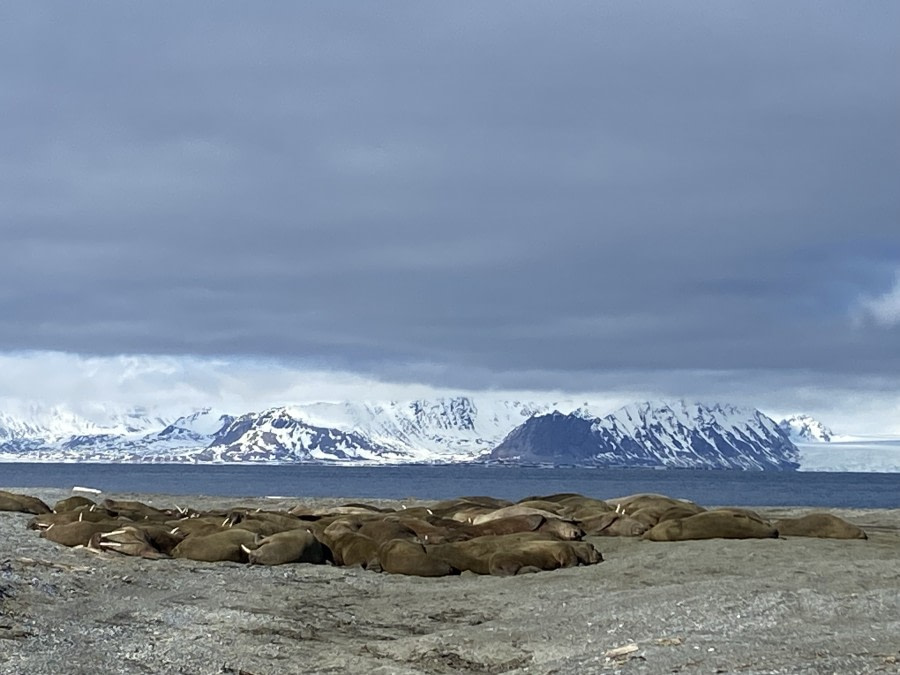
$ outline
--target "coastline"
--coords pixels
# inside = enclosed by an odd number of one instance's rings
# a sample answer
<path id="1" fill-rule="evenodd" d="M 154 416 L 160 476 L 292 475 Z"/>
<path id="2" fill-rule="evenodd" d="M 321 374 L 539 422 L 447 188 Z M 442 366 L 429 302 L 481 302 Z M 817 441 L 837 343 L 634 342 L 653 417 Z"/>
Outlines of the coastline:
<path id="1" fill-rule="evenodd" d="M 471 575 L 431 579 L 383 574 L 354 569 L 299 564 L 271 567 L 175 560 L 148 560 L 62 548 L 27 529 L 28 514 L 0 512 L 0 673 L 87 673 L 154 672 L 274 674 L 344 672 L 397 673 L 784 672 L 900 672 L 900 509 L 828 509 L 868 530 L 869 541 L 803 539 L 719 540 L 661 543 L 614 537 L 590 537 L 605 559 L 597 565 L 505 578 Z M 154 505 L 212 508 L 234 505 L 278 509 L 298 504 L 337 505 L 354 499 L 195 497 L 116 493 L 115 498 L 141 500 Z M 70 490 L 29 488 L 21 490 L 50 502 L 72 494 Z M 765 517 L 798 515 L 817 509 L 753 507 Z M 398 500 L 365 499 L 366 503 L 396 507 Z"/>

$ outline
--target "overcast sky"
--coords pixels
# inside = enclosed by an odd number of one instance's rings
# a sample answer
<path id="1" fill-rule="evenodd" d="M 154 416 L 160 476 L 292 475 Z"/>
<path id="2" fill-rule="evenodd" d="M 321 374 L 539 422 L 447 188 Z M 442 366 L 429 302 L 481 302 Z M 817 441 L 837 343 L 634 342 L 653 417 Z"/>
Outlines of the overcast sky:
<path id="1" fill-rule="evenodd" d="M 827 422 L 900 432 L 900 9 L 896 2 L 535 3 L 517 2 L 269 3 L 6 3 L 0 14 L 0 397 L 69 400 L 88 390 L 100 397 L 155 398 L 169 376 L 202 399 L 258 395 L 259 400 L 373 391 L 372 381 L 407 390 L 529 390 L 722 399 L 783 411 L 820 411 Z M 144 390 L 113 385 L 123 363 L 141 363 L 154 374 Z"/>

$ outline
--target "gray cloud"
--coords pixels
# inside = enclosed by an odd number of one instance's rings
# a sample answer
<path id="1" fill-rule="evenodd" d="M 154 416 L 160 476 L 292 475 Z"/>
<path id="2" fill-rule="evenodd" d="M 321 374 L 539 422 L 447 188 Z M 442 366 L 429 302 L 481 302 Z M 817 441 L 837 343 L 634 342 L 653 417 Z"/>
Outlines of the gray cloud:
<path id="1" fill-rule="evenodd" d="M 142 353 L 261 356 L 310 362 L 387 377 L 421 377 L 462 386 L 578 387 L 620 373 L 795 370 L 823 383 L 876 374 L 900 374 L 897 326 L 853 321 L 862 301 L 890 293 L 900 261 L 898 176 L 900 172 L 897 7 L 887 2 L 852 8 L 842 4 L 569 5 L 518 3 L 304 7 L 286 3 L 253 9 L 225 2 L 212 11 L 180 4 L 13 7 L 0 27 L 2 248 L 0 252 L 0 350 L 49 349 L 92 354 Z"/>

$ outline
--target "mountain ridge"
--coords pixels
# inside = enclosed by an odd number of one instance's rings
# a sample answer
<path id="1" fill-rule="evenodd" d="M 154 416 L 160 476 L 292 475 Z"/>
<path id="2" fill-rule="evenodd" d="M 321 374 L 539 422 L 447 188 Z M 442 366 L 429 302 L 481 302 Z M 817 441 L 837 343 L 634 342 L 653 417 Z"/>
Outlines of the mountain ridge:
<path id="1" fill-rule="evenodd" d="M 402 401 L 348 401 L 295 404 L 236 414 L 204 408 L 180 417 L 158 415 L 146 409 L 104 410 L 102 422 L 83 419 L 63 408 L 37 408 L 35 418 L 0 412 L 0 461 L 182 462 L 187 463 L 220 463 L 239 462 L 379 464 L 477 462 L 675 467 L 788 468 L 797 462 L 796 446 L 785 444 L 786 429 L 758 411 L 725 404 L 646 401 L 601 414 L 602 407 L 583 401 L 529 401 L 483 397 L 452 396 Z M 531 444 L 565 446 L 568 450 L 556 456 L 551 452 L 507 453 L 509 435 L 524 435 L 527 427 Z M 865 454 L 833 461 L 835 467 L 865 467 Z M 820 452 L 814 458 L 817 471 L 829 465 L 828 457 Z M 877 467 L 891 466 L 891 459 L 882 452 Z M 801 458 L 814 456 L 807 450 Z"/>

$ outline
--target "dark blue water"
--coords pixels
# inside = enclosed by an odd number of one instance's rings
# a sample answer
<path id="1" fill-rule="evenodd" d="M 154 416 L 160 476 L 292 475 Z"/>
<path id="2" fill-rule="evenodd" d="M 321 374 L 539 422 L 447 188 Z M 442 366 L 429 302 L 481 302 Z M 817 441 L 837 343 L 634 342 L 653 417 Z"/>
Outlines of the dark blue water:
<path id="1" fill-rule="evenodd" d="M 438 466 L 363 467 L 309 465 L 173 465 L 0 463 L 0 487 L 55 487 L 90 486 L 107 493 L 142 492 L 236 496 L 260 496 L 271 495 L 308 497 L 403 498 L 443 499 L 466 495 L 486 495 L 516 500 L 532 495 L 572 492 L 605 499 L 640 492 L 654 492 L 692 500 L 704 505 L 795 506 L 862 508 L 900 508 L 900 474 L 827 473 L 678 470 L 489 467 L 462 465 Z"/>

